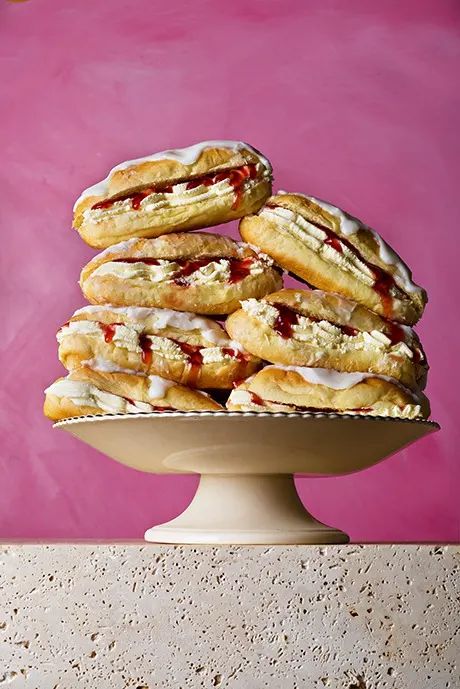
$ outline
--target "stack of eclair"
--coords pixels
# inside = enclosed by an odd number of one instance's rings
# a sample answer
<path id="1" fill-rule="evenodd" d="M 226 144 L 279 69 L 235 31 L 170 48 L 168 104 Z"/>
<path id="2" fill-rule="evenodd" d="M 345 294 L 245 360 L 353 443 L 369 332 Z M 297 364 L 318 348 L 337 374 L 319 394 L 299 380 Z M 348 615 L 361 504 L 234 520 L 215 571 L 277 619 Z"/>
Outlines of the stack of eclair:
<path id="1" fill-rule="evenodd" d="M 59 358 L 69 373 L 45 390 L 45 415 L 54 420 L 83 415 L 169 411 L 224 411 L 267 412 L 326 412 L 409 418 L 428 417 L 430 404 L 423 394 L 428 366 L 420 341 L 411 327 L 421 316 L 427 300 L 425 291 L 413 283 L 409 269 L 375 231 L 333 206 L 306 195 L 281 192 L 271 197 L 272 166 L 260 152 L 244 142 L 208 141 L 183 149 L 166 151 L 123 163 L 112 169 L 106 179 L 83 192 L 74 207 L 74 226 L 87 244 L 102 250 L 81 270 L 80 285 L 89 305 L 78 310 L 58 332 Z M 200 230 L 240 218 L 242 242 Z M 310 289 L 283 289 L 284 270 L 303 281 Z"/>

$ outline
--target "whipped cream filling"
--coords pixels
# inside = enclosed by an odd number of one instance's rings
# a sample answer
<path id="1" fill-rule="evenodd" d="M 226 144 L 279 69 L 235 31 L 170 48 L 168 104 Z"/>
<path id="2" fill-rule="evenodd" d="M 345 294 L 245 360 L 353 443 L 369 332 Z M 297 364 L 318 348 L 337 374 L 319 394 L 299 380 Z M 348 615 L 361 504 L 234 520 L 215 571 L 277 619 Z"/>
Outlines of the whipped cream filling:
<path id="1" fill-rule="evenodd" d="M 249 391 L 236 389 L 232 391 L 229 397 L 227 405 L 240 407 L 242 411 L 253 411 L 294 412 L 298 411 L 298 407 L 285 403 L 264 400 L 265 404 L 258 403 L 254 397 Z M 405 405 L 404 407 L 376 402 L 373 406 L 362 411 L 354 409 L 335 410 L 333 413 L 351 415 L 360 415 L 379 416 L 397 418 L 415 419 L 421 416 L 421 407 L 418 405 Z M 318 406 L 318 414 L 322 411 Z"/>
<path id="2" fill-rule="evenodd" d="M 343 270 L 351 274 L 369 287 L 373 287 L 375 282 L 375 275 L 365 262 L 354 252 L 337 237 L 342 251 L 338 251 L 331 246 L 325 243 L 328 237 L 326 232 L 309 222 L 302 216 L 282 207 L 275 208 L 264 208 L 259 215 L 274 223 L 284 231 L 301 240 L 304 244 L 317 253 L 324 259 L 333 263 Z M 390 288 L 390 294 L 395 291 Z"/>
<path id="3" fill-rule="evenodd" d="M 129 326 L 142 331 L 147 320 L 151 329 L 162 331 L 170 327 L 180 330 L 191 331 L 195 330 L 200 332 L 203 338 L 208 342 L 214 345 L 220 345 L 224 347 L 230 347 L 241 350 L 241 345 L 228 339 L 227 334 L 219 324 L 212 320 L 187 312 L 180 312 L 169 309 L 140 307 L 119 307 L 108 305 L 100 306 L 90 305 L 77 310 L 74 315 L 96 314 L 107 312 L 118 314 L 130 321 Z M 96 323 L 97 328 L 97 321 L 70 321 L 69 328 L 72 323 Z"/>
<path id="4" fill-rule="evenodd" d="M 104 196 L 108 195 L 110 177 L 115 173 L 143 163 L 148 162 L 167 159 L 176 161 L 185 165 L 190 165 L 196 162 L 204 151 L 209 148 L 225 148 L 235 151 L 248 150 L 258 158 L 259 163 L 269 178 L 272 172 L 272 168 L 270 162 L 256 149 L 244 142 L 228 140 L 210 140 L 197 143 L 191 146 L 179 149 L 172 149 L 159 152 L 140 158 L 125 161 L 112 168 L 105 179 L 84 190 L 74 205 L 74 211 L 80 202 L 85 198 L 89 196 Z"/>
<path id="5" fill-rule="evenodd" d="M 235 194 L 235 189 L 226 179 L 208 186 L 200 185 L 191 189 L 187 189 L 187 183 L 180 183 L 173 186 L 171 192 L 154 192 L 145 197 L 140 203 L 139 209 L 133 209 L 129 198 L 114 202 L 110 207 L 100 209 L 88 208 L 83 213 L 84 220 L 94 223 L 104 222 L 121 214 L 136 217 L 142 211 L 149 213 L 164 208 L 169 208 L 194 204 L 212 198 L 217 198 Z M 260 183 L 260 179 L 252 180 L 248 179 L 240 187 L 243 193 Z"/>
<path id="6" fill-rule="evenodd" d="M 119 347 L 142 357 L 143 351 L 139 343 L 139 337 L 142 332 L 142 326 L 119 324 L 113 324 L 114 333 L 111 342 L 114 346 Z M 178 343 L 168 337 L 156 335 L 144 335 L 150 340 L 152 353 L 165 359 L 188 362 L 190 357 L 183 351 Z M 241 351 L 241 345 L 227 338 L 224 347 L 218 346 L 203 346 L 200 350 L 203 364 L 207 364 L 234 360 L 238 356 L 233 356 L 230 352 L 237 354 Z M 104 340 L 104 333 L 97 321 L 79 321 L 72 321 L 57 333 L 57 339 L 60 345 L 67 337 L 77 334 Z"/>
<path id="7" fill-rule="evenodd" d="M 368 332 L 359 330 L 356 335 L 347 335 L 338 327 L 326 320 L 314 321 L 305 316 L 298 314 L 298 323 L 292 326 L 292 339 L 310 344 L 320 348 L 328 348 L 337 350 L 343 353 L 354 350 L 378 350 L 387 352 L 399 357 L 414 358 L 414 352 L 404 341 L 393 345 L 390 338 L 380 331 L 375 330 Z M 265 325 L 273 328 L 279 315 L 278 309 L 270 303 L 253 299 L 249 299 L 241 302 L 241 306 L 245 312 Z"/>
<path id="8" fill-rule="evenodd" d="M 114 261 L 108 261 L 99 266 L 91 275 L 95 277 L 102 277 L 108 275 L 123 279 L 143 279 L 154 283 L 167 282 L 173 282 L 176 276 L 180 275 L 182 268 L 180 264 L 172 260 L 158 259 L 158 265 L 147 264 L 139 258 L 139 262 L 126 263 Z M 198 285 L 212 283 L 227 283 L 231 278 L 231 260 L 224 258 L 219 258 L 198 268 L 180 281 L 190 285 Z M 263 259 L 255 258 L 248 266 L 249 275 L 259 275 L 263 273 L 267 266 Z"/>
<path id="9" fill-rule="evenodd" d="M 143 402 L 125 399 L 126 398 L 103 391 L 91 383 L 66 379 L 62 379 L 54 383 L 44 391 L 46 394 L 50 394 L 60 398 L 68 398 L 71 402 L 77 406 L 82 406 L 93 407 L 109 413 L 128 413 L 151 412 L 155 410 L 155 406 Z"/>

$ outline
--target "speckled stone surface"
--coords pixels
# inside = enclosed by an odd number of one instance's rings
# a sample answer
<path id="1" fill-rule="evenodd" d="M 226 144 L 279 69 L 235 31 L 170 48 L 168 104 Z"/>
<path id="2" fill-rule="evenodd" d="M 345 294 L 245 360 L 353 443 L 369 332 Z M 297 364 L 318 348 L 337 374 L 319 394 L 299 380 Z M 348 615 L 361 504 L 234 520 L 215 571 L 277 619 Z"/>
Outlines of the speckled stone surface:
<path id="1" fill-rule="evenodd" d="M 93 543 L 89 544 L 4 544 L 0 546 L 0 685 L 39 689 L 123 689 L 196 688 L 268 689 L 457 689 L 460 685 L 458 658 L 460 654 L 460 546 L 396 546 L 196 547 Z"/>

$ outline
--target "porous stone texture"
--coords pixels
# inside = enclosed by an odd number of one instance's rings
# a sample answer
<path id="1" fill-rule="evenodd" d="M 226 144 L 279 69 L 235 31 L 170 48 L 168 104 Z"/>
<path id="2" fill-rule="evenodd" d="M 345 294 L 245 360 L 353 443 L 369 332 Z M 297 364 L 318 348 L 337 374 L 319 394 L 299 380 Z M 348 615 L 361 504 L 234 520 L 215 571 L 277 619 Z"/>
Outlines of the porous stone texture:
<path id="1" fill-rule="evenodd" d="M 199 547 L 93 543 L 89 544 L 3 544 L 0 548 L 0 685 L 12 685 L 13 689 L 94 689 L 225 688 L 238 689 L 457 689 L 460 685 L 457 662 L 460 652 L 459 586 L 460 546 L 389 546 Z"/>

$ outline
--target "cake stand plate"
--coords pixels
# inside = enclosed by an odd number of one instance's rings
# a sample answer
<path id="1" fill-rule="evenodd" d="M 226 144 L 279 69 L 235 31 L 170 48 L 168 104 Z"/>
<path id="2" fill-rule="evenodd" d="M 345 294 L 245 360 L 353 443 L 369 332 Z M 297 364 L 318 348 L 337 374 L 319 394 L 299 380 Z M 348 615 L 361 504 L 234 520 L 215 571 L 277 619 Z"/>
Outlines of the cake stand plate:
<path id="1" fill-rule="evenodd" d="M 140 471 L 154 473 L 200 474 L 199 487 L 189 507 L 172 521 L 147 529 L 145 540 L 163 543 L 218 544 L 318 544 L 348 542 L 348 535 L 314 519 L 302 505 L 294 484 L 294 474 L 310 477 L 337 476 L 359 471 L 373 465 L 413 442 L 439 429 L 435 422 L 371 417 L 300 413 L 190 412 L 164 412 L 158 413 L 129 415 L 86 416 L 59 422 L 55 425 L 119 462 Z"/>

